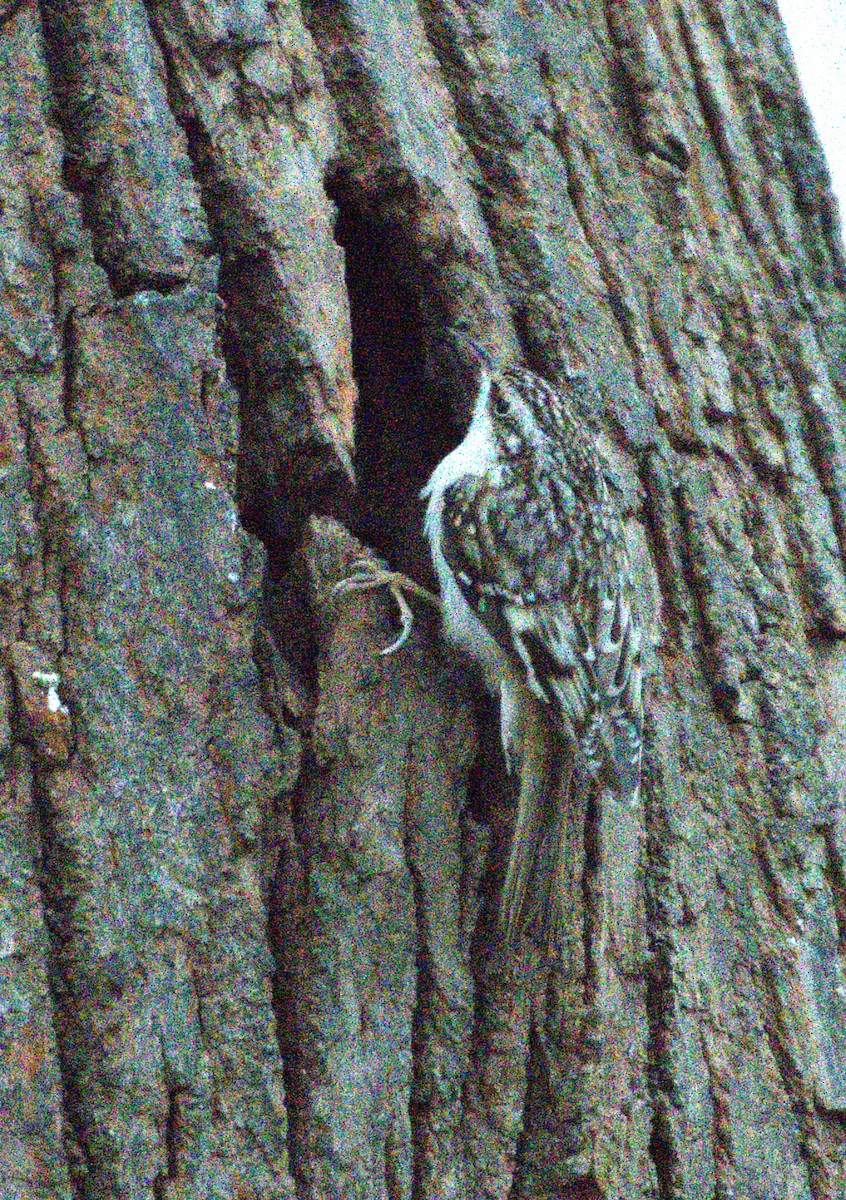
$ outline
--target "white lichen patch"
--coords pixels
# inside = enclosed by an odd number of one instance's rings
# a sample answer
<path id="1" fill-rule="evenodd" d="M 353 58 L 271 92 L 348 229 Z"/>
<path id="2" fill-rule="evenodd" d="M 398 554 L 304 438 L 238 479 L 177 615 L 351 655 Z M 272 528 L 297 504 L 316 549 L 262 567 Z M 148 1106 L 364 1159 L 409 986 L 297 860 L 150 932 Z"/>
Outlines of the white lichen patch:
<path id="1" fill-rule="evenodd" d="M 15 930 L 9 927 L 3 927 L 0 931 L 0 959 L 8 958 L 19 954 L 19 946 Z"/>
<path id="2" fill-rule="evenodd" d="M 32 673 L 32 678 L 38 685 L 47 689 L 46 702 L 50 713 L 61 713 L 65 715 L 69 715 L 69 708 L 63 704 L 59 695 L 58 688 L 61 681 L 60 676 L 57 672 L 37 670 Z"/>
<path id="3" fill-rule="evenodd" d="M 60 675 L 56 672 L 37 670 L 32 672 L 32 678 L 38 685 L 47 688 L 56 688 L 60 682 Z"/>
<path id="4" fill-rule="evenodd" d="M 69 713 L 68 707 L 61 702 L 58 692 L 55 687 L 49 687 L 47 695 L 47 700 L 48 708 L 51 713 L 59 712 L 66 715 Z"/>

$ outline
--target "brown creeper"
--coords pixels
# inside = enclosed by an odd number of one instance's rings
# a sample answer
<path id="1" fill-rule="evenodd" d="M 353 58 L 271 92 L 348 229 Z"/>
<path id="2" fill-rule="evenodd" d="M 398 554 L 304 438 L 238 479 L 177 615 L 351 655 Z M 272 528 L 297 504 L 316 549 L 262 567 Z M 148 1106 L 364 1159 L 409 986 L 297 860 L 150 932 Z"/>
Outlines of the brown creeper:
<path id="1" fill-rule="evenodd" d="M 560 902 L 555 890 L 564 874 L 561 816 L 550 808 L 543 751 L 528 744 L 542 733 L 543 713 L 573 771 L 596 782 L 622 801 L 635 805 L 639 793 L 642 733 L 640 631 L 623 526 L 612 504 L 592 437 L 560 391 L 526 369 L 514 366 L 491 373 L 483 369 L 470 426 L 462 443 L 437 466 L 422 494 L 429 499 L 424 525 L 440 585 L 445 632 L 481 663 L 490 686 L 500 691 L 502 740 L 509 770 L 520 752 L 521 789 L 516 829 L 501 904 L 501 925 L 509 938 L 522 927 L 524 902 L 531 882 L 532 907 L 539 916 L 543 940 L 554 945 L 559 939 Z"/>
<path id="2" fill-rule="evenodd" d="M 439 582 L 445 633 L 481 664 L 489 687 L 500 694 L 501 737 L 509 771 L 519 764 L 520 786 L 517 821 L 501 903 L 500 922 L 508 941 L 527 924 L 523 908 L 530 909 L 542 942 L 554 947 L 559 942 L 565 849 L 560 806 L 568 798 L 570 777 L 591 780 L 625 803 L 636 804 L 639 794 L 642 733 L 640 631 L 623 526 L 611 502 L 592 436 L 559 390 L 524 368 L 514 366 L 492 372 L 483 369 L 470 425 L 462 443 L 438 464 L 421 496 L 429 499 L 424 524 Z M 402 586 L 434 600 L 418 586 L 365 560 L 356 575 L 338 585 L 340 591 L 388 584 L 401 607 L 403 632 L 385 654 L 401 646 L 408 634 L 412 616 L 396 590 Z M 569 772 L 551 797 L 549 769 L 550 733 Z"/>

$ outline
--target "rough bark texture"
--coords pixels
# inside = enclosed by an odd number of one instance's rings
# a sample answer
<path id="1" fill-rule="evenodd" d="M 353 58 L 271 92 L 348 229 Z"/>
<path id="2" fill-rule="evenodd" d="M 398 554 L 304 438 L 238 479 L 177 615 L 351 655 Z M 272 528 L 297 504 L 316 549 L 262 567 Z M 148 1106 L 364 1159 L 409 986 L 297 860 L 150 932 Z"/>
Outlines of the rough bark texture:
<path id="1" fill-rule="evenodd" d="M 835 202 L 772 0 L 575 3 L 552 0 L 57 0 L 6 2 L 0 11 L 0 796 L 0 1199 L 5 1200 L 203 1200 L 207 1198 L 825 1200 L 846 1198 L 846 579 L 846 271 Z M 600 438 L 631 529 L 652 643 L 643 806 L 637 812 L 574 807 L 567 941 L 559 964 L 497 951 L 493 930 L 515 807 L 491 704 L 423 608 L 402 654 L 376 654 L 396 634 L 391 599 L 379 592 L 340 600 L 331 590 L 367 545 L 426 582 L 417 492 L 435 461 L 458 439 L 468 410 L 467 365 L 453 328 L 556 378 L 566 355 L 585 366 L 584 410 Z"/>

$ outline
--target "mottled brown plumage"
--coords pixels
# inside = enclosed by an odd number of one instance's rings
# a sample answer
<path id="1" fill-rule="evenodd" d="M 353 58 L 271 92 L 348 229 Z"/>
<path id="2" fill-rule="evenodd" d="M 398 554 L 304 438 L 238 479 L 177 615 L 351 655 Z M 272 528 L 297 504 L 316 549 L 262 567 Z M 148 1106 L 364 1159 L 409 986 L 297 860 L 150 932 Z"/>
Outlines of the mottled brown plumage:
<path id="1" fill-rule="evenodd" d="M 514 366 L 491 373 L 483 368 L 470 425 L 463 441 L 436 467 L 422 495 L 428 499 L 425 527 L 438 580 L 445 633 L 481 663 L 488 686 L 500 695 L 501 736 L 508 769 L 521 772 L 518 812 L 500 908 L 500 923 L 508 942 L 528 928 L 549 948 L 560 944 L 563 890 L 567 881 L 564 809 L 576 784 L 605 789 L 622 803 L 636 804 L 639 792 L 642 732 L 640 630 L 623 526 L 609 495 L 592 435 L 568 403 L 567 386 L 556 388 L 526 369 Z M 438 601 L 411 581 L 368 560 L 360 560 L 354 575 L 337 585 L 339 592 L 388 585 L 400 606 L 403 628 L 399 638 L 381 653 L 391 653 L 405 642 L 411 627 L 411 613 L 400 589 Z M 558 778 L 550 769 L 553 758 L 558 764 Z"/>
<path id="2" fill-rule="evenodd" d="M 509 765 L 521 758 L 521 792 L 517 824 L 502 900 L 501 923 L 510 939 L 524 926 L 524 899 L 531 888 L 533 914 L 540 917 L 542 938 L 557 943 L 560 902 L 555 890 L 562 876 L 559 814 L 541 791 L 550 787 L 548 773 L 536 760 L 545 753 L 526 744 L 529 737 L 541 736 L 540 724 L 525 692 L 540 701 L 569 771 L 611 791 L 621 802 L 636 803 L 639 790 L 642 722 L 641 705 L 640 634 L 623 527 L 610 498 L 592 436 L 567 403 L 565 394 L 524 368 L 512 367 L 483 376 L 471 424 L 463 443 L 437 467 L 424 493 L 430 498 L 425 524 L 441 586 L 445 631 L 481 661 L 490 683 L 502 692 L 502 738 Z"/>

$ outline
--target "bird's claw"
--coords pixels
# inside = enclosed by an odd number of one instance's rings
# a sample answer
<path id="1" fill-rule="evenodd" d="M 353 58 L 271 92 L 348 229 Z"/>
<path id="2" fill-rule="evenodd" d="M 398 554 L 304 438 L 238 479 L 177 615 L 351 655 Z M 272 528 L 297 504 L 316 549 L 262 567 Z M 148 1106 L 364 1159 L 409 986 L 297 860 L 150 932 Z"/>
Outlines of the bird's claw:
<path id="1" fill-rule="evenodd" d="M 401 630 L 397 639 L 388 646 L 383 648 L 379 651 L 380 655 L 385 656 L 389 655 L 400 649 L 406 642 L 410 634 L 413 621 L 413 613 L 406 599 L 399 586 L 394 582 L 387 581 L 387 585 L 398 606 L 401 624 Z"/>
<path id="2" fill-rule="evenodd" d="M 401 648 L 409 638 L 413 621 L 413 613 L 401 589 L 413 581 L 407 580 L 401 573 L 391 571 L 370 558 L 358 558 L 353 563 L 353 573 L 336 583 L 333 588 L 333 592 L 343 594 L 354 591 L 362 591 L 384 586 L 389 589 L 398 607 L 402 627 L 398 638 L 392 643 L 379 651 L 380 655 L 385 656 L 392 654 Z"/>

